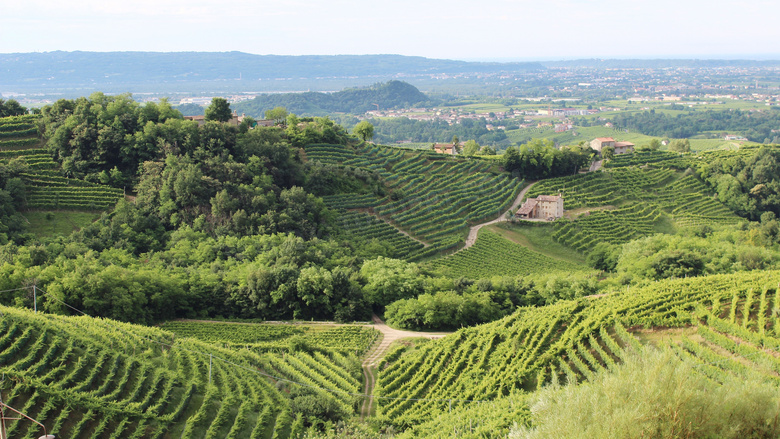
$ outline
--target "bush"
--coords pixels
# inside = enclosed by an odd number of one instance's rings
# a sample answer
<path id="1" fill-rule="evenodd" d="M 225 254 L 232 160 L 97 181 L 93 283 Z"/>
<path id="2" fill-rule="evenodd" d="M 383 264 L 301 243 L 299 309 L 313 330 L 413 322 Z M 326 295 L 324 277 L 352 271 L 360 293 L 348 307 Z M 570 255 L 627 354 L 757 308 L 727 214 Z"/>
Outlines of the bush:
<path id="1" fill-rule="evenodd" d="M 688 362 L 682 361 L 668 350 L 662 352 L 648 350 L 628 359 L 623 365 L 612 371 L 604 370 L 587 383 L 562 387 L 554 385 L 538 392 L 531 400 L 532 426 L 514 426 L 508 438 L 657 438 L 774 438 L 780 436 L 780 389 L 755 380 L 743 380 L 734 376 L 720 386 L 707 379 Z"/>

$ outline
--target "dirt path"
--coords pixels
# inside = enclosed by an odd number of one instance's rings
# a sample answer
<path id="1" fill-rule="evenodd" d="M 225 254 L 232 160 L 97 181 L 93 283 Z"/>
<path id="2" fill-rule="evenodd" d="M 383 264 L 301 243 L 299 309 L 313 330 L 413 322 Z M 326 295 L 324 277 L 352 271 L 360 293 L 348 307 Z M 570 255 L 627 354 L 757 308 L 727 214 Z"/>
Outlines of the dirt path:
<path id="1" fill-rule="evenodd" d="M 374 322 L 373 328 L 381 332 L 381 341 L 375 345 L 367 355 L 362 364 L 365 382 L 364 391 L 365 398 L 361 410 L 361 418 L 364 419 L 370 415 L 374 405 L 373 391 L 375 383 L 375 379 L 374 369 L 376 365 L 386 353 L 391 343 L 403 338 L 418 337 L 422 337 L 432 339 L 439 339 L 451 333 L 447 332 L 418 332 L 399 330 L 391 328 L 384 323 L 378 316 L 374 315 L 372 318 Z"/>
<path id="2" fill-rule="evenodd" d="M 603 160 L 595 160 L 591 165 L 588 171 L 589 172 L 593 172 L 599 170 L 602 166 Z"/>
<path id="3" fill-rule="evenodd" d="M 498 223 L 499 222 L 506 221 L 506 217 L 504 215 L 500 215 L 499 217 L 491 221 L 476 225 L 470 228 L 464 247 L 457 251 L 465 250 L 475 244 L 479 231 L 482 227 Z M 522 189 L 509 210 L 513 212 L 517 210 L 521 204 L 522 201 L 528 191 L 537 181 L 531 181 L 526 187 Z"/>

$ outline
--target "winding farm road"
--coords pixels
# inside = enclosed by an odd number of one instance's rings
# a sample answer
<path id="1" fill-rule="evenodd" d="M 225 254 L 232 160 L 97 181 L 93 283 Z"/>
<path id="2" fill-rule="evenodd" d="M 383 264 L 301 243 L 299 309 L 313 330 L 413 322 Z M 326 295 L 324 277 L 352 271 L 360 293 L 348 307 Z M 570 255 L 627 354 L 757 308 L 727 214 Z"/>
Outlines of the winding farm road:
<path id="1" fill-rule="evenodd" d="M 372 347 L 362 364 L 363 372 L 365 381 L 364 392 L 365 397 L 361 409 L 361 418 L 364 419 L 370 415 L 374 403 L 373 392 L 375 381 L 374 368 L 387 351 L 393 342 L 403 338 L 420 337 L 432 339 L 439 339 L 451 333 L 447 332 L 419 332 L 399 330 L 390 327 L 377 316 L 373 314 L 372 319 L 374 323 L 373 328 L 380 331 L 382 335 L 381 341 Z"/>
<path id="2" fill-rule="evenodd" d="M 477 239 L 478 233 L 482 227 L 502 222 L 507 220 L 504 215 L 500 215 L 498 218 L 484 223 L 478 224 L 470 228 L 465 244 L 459 251 L 464 250 L 474 245 Z M 513 212 L 517 210 L 521 204 L 523 199 L 529 190 L 537 181 L 532 181 L 524 188 L 521 191 L 512 205 L 509 210 Z"/>

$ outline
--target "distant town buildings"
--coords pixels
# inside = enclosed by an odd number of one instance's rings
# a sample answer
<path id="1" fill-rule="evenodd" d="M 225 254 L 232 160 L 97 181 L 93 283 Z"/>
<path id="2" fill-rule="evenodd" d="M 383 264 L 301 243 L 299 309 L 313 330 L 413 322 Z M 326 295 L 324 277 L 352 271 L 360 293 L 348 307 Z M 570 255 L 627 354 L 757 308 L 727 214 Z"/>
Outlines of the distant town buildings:
<path id="1" fill-rule="evenodd" d="M 536 198 L 528 198 L 515 214 L 518 219 L 540 219 L 553 220 L 563 216 L 564 208 L 564 203 L 563 198 L 560 194 L 552 196 L 546 195 L 541 195 Z"/>
<path id="2" fill-rule="evenodd" d="M 591 148 L 601 153 L 602 149 L 605 147 L 612 147 L 614 150 L 614 154 L 617 155 L 628 153 L 633 153 L 635 145 L 630 142 L 619 142 L 615 141 L 612 137 L 602 137 L 592 140 L 590 143 Z"/>

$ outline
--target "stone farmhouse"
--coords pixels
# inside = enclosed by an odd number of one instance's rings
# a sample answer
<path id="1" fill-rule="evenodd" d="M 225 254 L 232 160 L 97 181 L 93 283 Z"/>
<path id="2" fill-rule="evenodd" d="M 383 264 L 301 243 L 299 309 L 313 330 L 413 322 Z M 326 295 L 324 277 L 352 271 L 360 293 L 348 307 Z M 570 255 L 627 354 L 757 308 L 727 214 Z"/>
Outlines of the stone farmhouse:
<path id="1" fill-rule="evenodd" d="M 455 145 L 451 143 L 447 144 L 448 143 L 435 143 L 434 146 L 434 151 L 438 153 L 443 154 L 456 155 L 457 151 Z"/>
<path id="2" fill-rule="evenodd" d="M 617 155 L 634 152 L 634 144 L 630 142 L 619 142 L 615 141 L 613 137 L 603 137 L 592 140 L 590 143 L 591 148 L 601 153 L 603 147 L 610 147 L 614 148 L 614 154 Z"/>
<path id="3" fill-rule="evenodd" d="M 563 198 L 560 194 L 551 196 L 547 195 L 541 195 L 536 198 L 530 198 L 525 201 L 515 215 L 518 219 L 540 219 L 553 220 L 562 217 L 564 210 L 563 206 L 564 204 Z"/>

